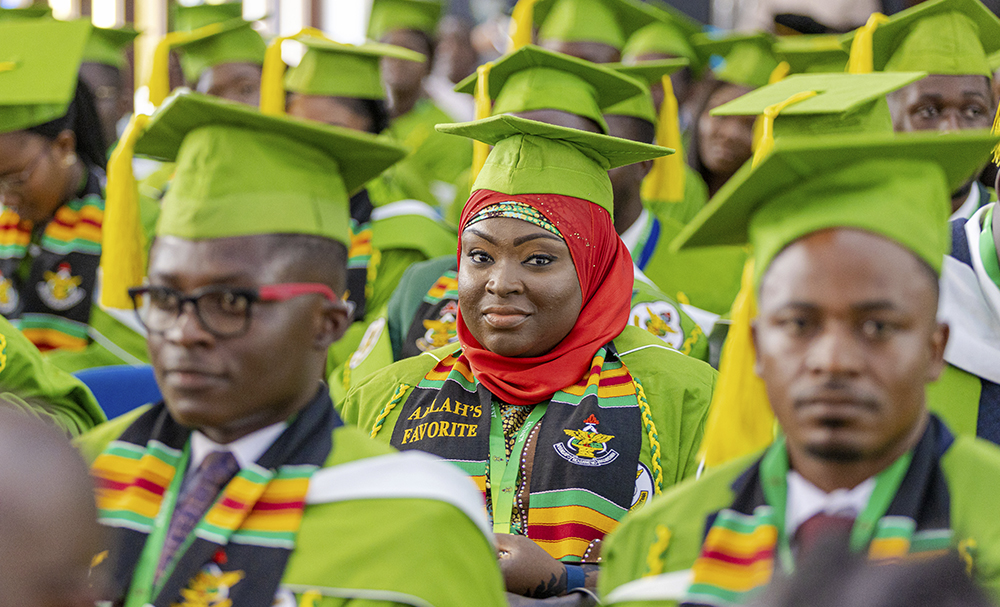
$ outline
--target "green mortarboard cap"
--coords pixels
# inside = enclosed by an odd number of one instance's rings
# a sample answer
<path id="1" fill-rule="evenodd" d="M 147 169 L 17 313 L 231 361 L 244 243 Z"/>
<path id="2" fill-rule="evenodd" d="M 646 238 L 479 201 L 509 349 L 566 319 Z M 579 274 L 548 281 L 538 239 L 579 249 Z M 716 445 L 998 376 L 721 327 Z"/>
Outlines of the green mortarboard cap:
<path id="1" fill-rule="evenodd" d="M 773 52 L 774 37 L 765 33 L 743 34 L 718 38 L 705 34 L 700 34 L 694 38 L 694 44 L 698 51 L 706 55 L 717 55 L 723 57 L 724 63 L 719 69 L 714 70 L 715 77 L 720 80 L 739 85 L 757 88 L 768 84 L 770 76 L 779 63 Z"/>
<path id="2" fill-rule="evenodd" d="M 539 0 L 534 9 L 534 23 L 539 26 L 538 39 L 542 41 L 577 42 L 594 42 L 606 44 L 619 50 L 623 48 L 629 37 L 642 27 L 656 21 L 653 10 L 636 0 Z"/>
<path id="3" fill-rule="evenodd" d="M 877 71 L 924 71 L 930 74 L 993 76 L 986 56 L 1000 50 L 1000 19 L 978 0 L 930 0 L 891 16 L 888 21 L 875 29 L 872 39 L 873 68 Z M 844 35 L 842 42 L 848 49 L 856 31 Z"/>
<path id="4" fill-rule="evenodd" d="M 85 47 L 82 61 L 86 63 L 95 63 L 107 65 L 123 70 L 127 65 L 124 53 L 126 47 L 138 36 L 138 32 L 130 28 L 100 28 L 94 27 Z"/>
<path id="5" fill-rule="evenodd" d="M 792 74 L 809 73 L 828 73 L 845 72 L 849 55 L 841 45 L 839 36 L 833 35 L 799 35 L 778 37 L 772 49 L 778 60 L 789 63 Z"/>
<path id="6" fill-rule="evenodd" d="M 782 110 L 774 120 L 774 138 L 793 136 L 814 136 L 839 133 L 893 132 L 893 127 L 885 95 L 925 77 L 924 73 L 899 72 L 894 73 L 844 74 L 802 74 L 790 76 L 774 84 L 765 86 L 715 108 L 709 113 L 722 116 L 762 114 L 767 107 L 780 103 L 801 92 L 816 91 L 816 95 L 788 106 Z"/>
<path id="7" fill-rule="evenodd" d="M 436 0 L 374 0 L 368 27 L 368 37 L 379 41 L 387 33 L 396 30 L 416 30 L 434 37 L 443 11 L 442 3 Z"/>
<path id="8" fill-rule="evenodd" d="M 405 149 L 369 134 L 308 121 L 265 115 L 250 107 L 194 93 L 180 93 L 169 97 L 153 116 L 135 149 L 136 153 L 178 163 L 175 176 L 163 203 L 156 234 L 169 235 L 192 240 L 261 234 L 304 234 L 321 236 L 349 243 L 349 195 L 407 154 Z"/>
<path id="9" fill-rule="evenodd" d="M 513 113 L 544 109 L 558 110 L 588 118 L 597 123 L 606 134 L 607 128 L 603 115 L 606 108 L 643 92 L 644 88 L 640 83 L 605 66 L 529 44 L 499 60 L 490 69 L 488 79 L 488 94 L 495 102 L 492 109 L 493 114 Z M 454 87 L 457 92 L 475 94 L 477 74 L 473 74 Z"/>
<path id="10" fill-rule="evenodd" d="M 225 22 L 234 19 L 241 19 L 243 14 L 242 2 L 227 2 L 219 4 L 204 4 L 193 6 L 174 5 L 173 24 L 174 31 L 192 31 L 211 24 Z"/>
<path id="11" fill-rule="evenodd" d="M 605 66 L 650 86 L 661 81 L 662 77 L 667 76 L 688 65 L 688 60 L 684 58 L 642 62 L 634 65 L 616 64 L 606 64 Z M 647 90 L 641 93 L 605 109 L 605 114 L 637 117 L 655 125 L 658 120 L 657 110 L 654 106 L 651 94 Z"/>
<path id="12" fill-rule="evenodd" d="M 877 133 L 804 138 L 788 138 L 775 142 L 774 150 L 755 168 L 745 164 L 678 236 L 672 246 L 681 248 L 702 246 L 750 244 L 753 248 L 757 283 L 775 256 L 793 241 L 820 230 L 839 227 L 860 229 L 882 235 L 910 250 L 940 273 L 944 255 L 950 250 L 948 222 L 951 194 L 982 167 L 998 137 L 983 130 L 941 133 Z"/>
<path id="13" fill-rule="evenodd" d="M 629 37 L 622 50 L 622 63 L 634 63 L 641 57 L 648 54 L 665 55 L 687 58 L 690 62 L 690 66 L 695 73 L 700 73 L 703 68 L 703 59 L 691 43 L 691 38 L 702 31 L 702 25 L 670 6 L 659 2 L 650 2 L 648 6 L 654 9 L 653 13 L 658 18 L 639 29 Z"/>
<path id="14" fill-rule="evenodd" d="M 1000 51 L 999 51 L 992 54 L 988 57 L 988 61 L 990 69 L 995 73 L 1000 67 Z"/>
<path id="15" fill-rule="evenodd" d="M 51 17 L 52 13 L 51 6 L 34 4 L 27 7 L 10 9 L 6 8 L 0 8 L 0 21 L 8 20 L 31 19 Z"/>
<path id="16" fill-rule="evenodd" d="M 508 115 L 502 115 L 472 122 L 436 125 L 437 131 L 468 137 L 494 146 L 476 180 L 472 191 L 487 189 L 510 195 L 531 194 L 550 194 L 568 196 L 587 200 L 603 208 L 613 215 L 613 194 L 607 170 L 671 154 L 673 150 L 666 148 L 544 123 Z"/>
<path id="17" fill-rule="evenodd" d="M 50 19 L 20 19 L 0 22 L 0 133 L 21 130 L 42 124 L 63 116 L 75 94 L 78 72 L 83 49 L 92 27 L 88 22 L 81 20 L 67 22 Z"/>
<path id="18" fill-rule="evenodd" d="M 285 89 L 300 94 L 367 99 L 384 99 L 386 95 L 381 81 L 380 62 L 384 56 L 419 62 L 426 61 L 425 55 L 398 46 L 376 43 L 368 43 L 358 46 L 338 43 L 309 36 L 295 38 L 307 46 L 307 50 L 297 67 L 289 69 L 285 77 Z"/>
<path id="19" fill-rule="evenodd" d="M 221 24 L 221 29 L 214 29 L 201 36 L 176 44 L 185 78 L 190 82 L 196 82 L 205 70 L 224 63 L 250 63 L 262 66 L 267 46 L 260 34 L 252 28 L 252 23 L 239 19 L 232 19 Z"/>

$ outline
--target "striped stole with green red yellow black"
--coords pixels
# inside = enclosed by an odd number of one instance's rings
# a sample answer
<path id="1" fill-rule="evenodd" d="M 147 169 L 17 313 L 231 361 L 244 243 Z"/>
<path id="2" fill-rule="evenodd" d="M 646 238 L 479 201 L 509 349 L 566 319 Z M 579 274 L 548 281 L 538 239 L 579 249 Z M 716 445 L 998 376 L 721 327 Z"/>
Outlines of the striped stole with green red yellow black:
<path id="1" fill-rule="evenodd" d="M 787 464 L 784 442 L 780 441 L 734 482 L 733 487 L 736 496 L 731 506 L 709 517 L 701 553 L 692 568 L 692 582 L 681 605 L 718 607 L 743 604 L 752 600 L 771 580 L 777 570 L 791 570 L 792 564 L 780 562 L 779 541 L 788 541 L 782 537 L 784 521 L 779 519 L 773 504 L 767 504 L 762 479 L 762 468 L 779 459 L 777 449 Z M 912 453 L 912 459 L 886 511 L 878 517 L 870 536 L 859 535 L 859 543 L 852 532 L 852 549 L 866 551 L 871 560 L 880 560 L 938 556 L 946 553 L 951 546 L 953 535 L 950 526 L 950 499 L 946 481 L 938 463 L 955 439 L 940 420 L 932 416 L 927 429 Z"/>
<path id="2" fill-rule="evenodd" d="M 597 351 L 591 366 L 578 383 L 554 394 L 523 452 L 532 460 L 526 503 L 526 535 L 559 560 L 580 561 L 590 543 L 612 531 L 632 506 L 643 443 L 642 421 L 635 383 L 627 368 L 620 361 L 611 343 Z M 441 456 L 462 468 L 485 494 L 493 397 L 474 377 L 465 357 L 459 351 L 439 362 L 417 385 L 403 405 L 390 443 L 401 450 L 417 449 Z"/>
<path id="3" fill-rule="evenodd" d="M 81 196 L 57 208 L 53 217 L 35 237 L 37 249 L 32 248 L 33 226 L 20 220 L 19 216 L 10 209 L 4 209 L 0 215 L 0 313 L 16 326 L 41 350 L 61 349 L 78 350 L 89 344 L 88 327 L 101 251 L 101 238 L 104 208 L 98 176 L 91 169 Z"/>
<path id="4" fill-rule="evenodd" d="M 311 476 L 323 464 L 332 449 L 332 430 L 341 424 L 324 389 L 315 400 L 303 410 L 253 467 L 243 468 L 224 488 L 218 498 L 193 531 L 193 541 L 180 557 L 152 603 L 158 607 L 182 602 L 181 595 L 193 592 L 209 576 L 227 576 L 236 581 L 228 590 L 233 605 L 271 606 L 288 558 L 294 548 Z M 147 538 L 152 531 L 167 490 L 177 473 L 186 473 L 178 468 L 191 431 L 176 424 L 162 403 L 147 410 L 95 460 L 91 471 L 97 482 L 97 498 L 100 523 L 109 528 L 107 565 L 113 582 L 109 598 L 117 605 L 127 594 Z"/>

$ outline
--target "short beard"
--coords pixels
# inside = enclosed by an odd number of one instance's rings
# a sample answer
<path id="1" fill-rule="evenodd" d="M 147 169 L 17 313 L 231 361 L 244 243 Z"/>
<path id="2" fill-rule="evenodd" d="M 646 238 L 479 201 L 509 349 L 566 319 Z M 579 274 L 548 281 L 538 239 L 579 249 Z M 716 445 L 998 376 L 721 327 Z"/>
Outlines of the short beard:
<path id="1" fill-rule="evenodd" d="M 839 445 L 818 445 L 806 444 L 805 451 L 812 456 L 820 460 L 840 464 L 855 463 L 864 459 L 864 453 L 859 449 L 847 446 Z"/>

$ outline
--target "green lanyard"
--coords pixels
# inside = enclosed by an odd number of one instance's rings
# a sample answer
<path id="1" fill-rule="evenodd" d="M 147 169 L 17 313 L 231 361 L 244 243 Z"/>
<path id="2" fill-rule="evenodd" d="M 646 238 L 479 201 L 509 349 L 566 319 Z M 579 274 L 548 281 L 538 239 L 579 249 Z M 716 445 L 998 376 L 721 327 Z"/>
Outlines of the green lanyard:
<path id="1" fill-rule="evenodd" d="M 787 573 L 792 573 L 794 565 L 790 547 L 790 542 L 785 529 L 785 517 L 787 498 L 787 477 L 789 466 L 785 438 L 781 437 L 765 455 L 760 466 L 761 480 L 766 501 L 773 509 L 774 521 L 778 534 L 778 548 L 781 564 Z M 874 489 L 863 512 L 858 516 L 852 528 L 850 539 L 851 551 L 858 552 L 870 543 L 876 529 L 878 522 L 888 509 L 901 484 L 912 458 L 912 451 L 898 458 L 894 463 L 877 475 Z"/>
<path id="2" fill-rule="evenodd" d="M 997 251 L 992 230 L 992 219 L 994 208 L 992 205 L 986 213 L 984 225 L 979 240 L 979 247 L 980 253 L 986 273 L 997 286 L 1000 287 L 1000 261 L 998 261 Z"/>
<path id="3" fill-rule="evenodd" d="M 502 419 L 498 403 L 493 401 L 490 435 L 489 475 L 493 510 L 493 529 L 495 533 L 510 534 L 513 509 L 513 501 L 517 490 L 516 486 L 519 464 L 526 440 L 535 426 L 545 413 L 548 404 L 536 405 L 519 431 L 509 459 L 506 454 L 506 450 Z"/>
<path id="4" fill-rule="evenodd" d="M 143 549 L 128 591 L 125 607 L 143 607 L 151 603 L 169 577 L 169 568 L 154 587 L 156 572 L 174 509 L 190 458 L 189 447 L 186 445 L 169 487 L 162 500 L 160 509 L 154 521 L 153 527 Z M 191 540 L 190 536 L 176 554 L 181 554 Z"/>

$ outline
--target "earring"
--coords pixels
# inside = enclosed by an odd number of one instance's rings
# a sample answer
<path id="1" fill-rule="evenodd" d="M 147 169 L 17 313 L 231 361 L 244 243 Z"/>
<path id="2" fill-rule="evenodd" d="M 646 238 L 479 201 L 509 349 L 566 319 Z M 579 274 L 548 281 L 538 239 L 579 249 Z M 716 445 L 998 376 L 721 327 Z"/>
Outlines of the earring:
<path id="1" fill-rule="evenodd" d="M 77 161 L 77 156 L 75 152 L 71 152 L 64 158 L 63 163 L 65 167 L 70 167 L 74 165 Z"/>

